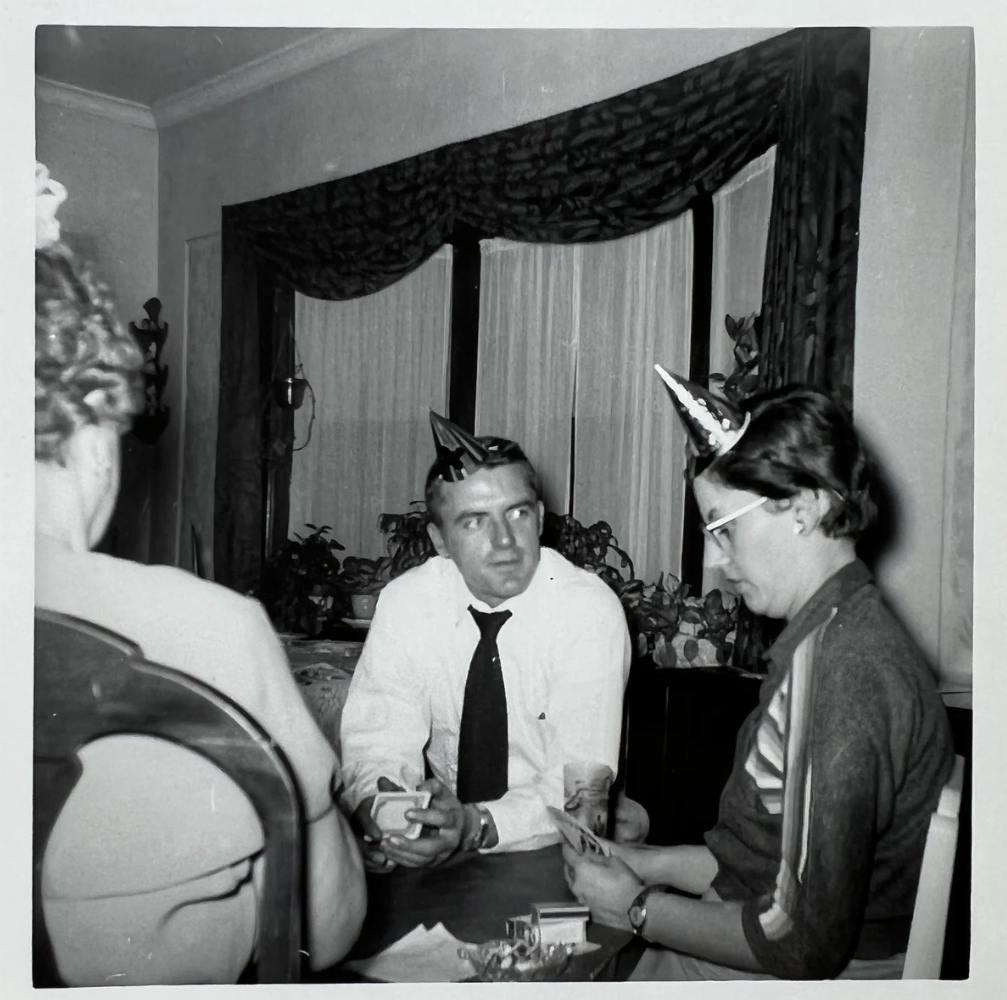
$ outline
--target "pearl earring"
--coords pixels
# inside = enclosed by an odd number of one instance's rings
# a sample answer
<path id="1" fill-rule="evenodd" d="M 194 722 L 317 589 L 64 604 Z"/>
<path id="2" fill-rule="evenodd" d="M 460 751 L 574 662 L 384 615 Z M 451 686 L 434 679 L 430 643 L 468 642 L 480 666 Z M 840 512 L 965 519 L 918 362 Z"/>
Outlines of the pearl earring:
<path id="1" fill-rule="evenodd" d="M 793 534 L 801 534 L 803 530 L 803 526 L 798 522 L 796 522 L 793 527 Z"/>

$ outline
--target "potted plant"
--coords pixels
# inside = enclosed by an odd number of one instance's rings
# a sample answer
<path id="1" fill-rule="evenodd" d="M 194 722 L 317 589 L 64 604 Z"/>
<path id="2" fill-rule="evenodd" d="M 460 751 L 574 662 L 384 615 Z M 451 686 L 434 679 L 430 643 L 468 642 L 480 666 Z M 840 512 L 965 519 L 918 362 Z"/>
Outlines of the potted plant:
<path id="1" fill-rule="evenodd" d="M 425 507 L 420 501 L 412 501 L 405 513 L 384 513 L 379 516 L 378 527 L 385 537 L 386 554 L 380 558 L 346 557 L 338 579 L 338 584 L 352 605 L 354 618 L 364 620 L 372 618 L 379 593 L 388 582 L 410 569 L 421 564 L 436 553 L 426 528 L 428 519 Z"/>
<path id="2" fill-rule="evenodd" d="M 674 576 L 667 579 L 662 574 L 656 583 L 647 583 L 638 579 L 631 579 L 616 587 L 616 592 L 623 604 L 638 656 L 651 658 L 660 666 L 674 666 L 667 658 L 668 639 L 677 633 L 681 614 L 681 605 L 679 597 L 680 586 Z"/>
<path id="3" fill-rule="evenodd" d="M 735 365 L 730 375 L 716 374 L 710 375 L 710 387 L 737 405 L 756 392 L 764 388 L 760 366 L 761 316 L 754 313 L 742 318 L 725 316 L 725 328 L 734 345 L 733 350 Z M 780 623 L 755 614 L 740 602 L 736 602 L 731 613 L 734 617 L 736 629 L 733 651 L 733 664 L 747 670 L 765 671 L 764 653 L 782 627 Z"/>
<path id="4" fill-rule="evenodd" d="M 587 527 L 571 515 L 559 515 L 546 511 L 542 535 L 542 544 L 554 549 L 575 565 L 593 572 L 614 588 L 635 578 L 632 561 L 626 552 L 619 547 L 609 524 L 601 520 Z"/>
<path id="5" fill-rule="evenodd" d="M 258 595 L 278 631 L 318 637 L 336 622 L 346 610 L 337 581 L 341 562 L 335 553 L 344 549 L 336 539 L 328 537 L 332 527 L 307 524 L 311 531 L 306 537 L 296 533 L 266 562 Z"/>
<path id="6" fill-rule="evenodd" d="M 379 516 L 378 527 L 385 537 L 387 553 L 391 561 L 388 578 L 393 579 L 410 569 L 425 562 L 436 553 L 427 530 L 429 518 L 423 501 L 412 501 L 405 513 L 385 513 Z"/>
<path id="7" fill-rule="evenodd" d="M 390 578 L 391 559 L 386 555 L 377 559 L 350 556 L 345 559 L 337 582 L 350 601 L 353 617 L 359 620 L 368 620 L 372 618 L 379 593 Z"/>
<path id="8" fill-rule="evenodd" d="M 700 597 L 691 595 L 688 586 L 679 582 L 675 577 L 662 575 L 656 583 L 648 584 L 638 580 L 629 581 L 616 589 L 626 609 L 638 656 L 648 657 L 659 667 L 716 666 L 729 664 L 733 650 L 736 620 L 735 610 L 736 598 L 715 589 Z"/>
<path id="9" fill-rule="evenodd" d="M 555 549 L 576 565 L 595 573 L 613 589 L 622 602 L 638 656 L 651 659 L 658 667 L 727 665 L 733 652 L 736 618 L 734 598 L 715 589 L 703 597 L 692 597 L 688 587 L 673 576 L 661 575 L 655 584 L 636 578 L 632 559 L 620 548 L 609 524 L 601 520 L 587 528 L 571 515 L 557 515 L 547 511 L 542 537 L 543 543 Z"/>
<path id="10" fill-rule="evenodd" d="M 739 402 L 761 388 L 759 365 L 759 347 L 761 332 L 761 317 L 754 313 L 739 319 L 725 315 L 725 328 L 733 344 L 735 367 L 727 377 L 719 372 L 709 375 L 709 387 L 732 402 Z"/>
<path id="11" fill-rule="evenodd" d="M 678 630 L 670 645 L 673 656 L 665 651 L 664 658 L 668 666 L 682 665 L 703 666 L 725 665 L 731 663 L 736 633 L 738 600 L 734 595 L 714 589 L 702 597 L 687 595 L 682 596 Z"/>

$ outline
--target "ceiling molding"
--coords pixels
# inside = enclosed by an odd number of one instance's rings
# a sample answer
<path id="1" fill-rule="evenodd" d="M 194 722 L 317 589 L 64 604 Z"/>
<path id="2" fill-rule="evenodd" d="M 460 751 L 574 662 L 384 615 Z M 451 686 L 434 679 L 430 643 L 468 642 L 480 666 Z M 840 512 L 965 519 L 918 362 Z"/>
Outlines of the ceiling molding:
<path id="1" fill-rule="evenodd" d="M 115 121 L 152 130 L 156 129 L 155 119 L 148 107 L 139 103 L 118 98 L 36 76 L 36 100 L 82 111 Z"/>
<path id="2" fill-rule="evenodd" d="M 402 32 L 405 29 L 374 29 L 354 30 L 350 36 L 342 29 L 327 29 L 252 61 L 196 86 L 155 101 L 150 110 L 158 128 L 169 127 L 187 119 L 219 108 L 274 84 L 283 81 L 320 66 L 348 53 Z"/>

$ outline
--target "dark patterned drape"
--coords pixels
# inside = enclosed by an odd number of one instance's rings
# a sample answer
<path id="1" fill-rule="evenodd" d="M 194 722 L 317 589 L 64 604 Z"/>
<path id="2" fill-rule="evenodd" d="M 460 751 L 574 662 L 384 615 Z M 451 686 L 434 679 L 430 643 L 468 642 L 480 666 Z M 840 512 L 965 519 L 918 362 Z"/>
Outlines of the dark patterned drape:
<path id="1" fill-rule="evenodd" d="M 222 284 L 220 390 L 214 500 L 214 578 L 245 593 L 257 585 L 261 567 L 264 502 L 263 459 L 263 396 L 260 353 L 258 269 L 252 246 L 226 224 L 222 232 Z"/>
<path id="2" fill-rule="evenodd" d="M 793 274 L 815 289 L 833 282 L 839 289 L 825 308 L 801 318 L 802 329 L 818 322 L 831 342 L 823 358 L 852 357 L 852 318 L 857 232 L 837 223 L 858 209 L 864 128 L 845 146 L 855 116 L 848 109 L 866 105 L 867 29 L 798 29 L 672 77 L 613 98 L 521 126 L 444 147 L 350 177 L 223 209 L 223 278 L 220 409 L 215 507 L 215 567 L 218 580 L 245 591 L 258 581 L 262 552 L 262 490 L 248 481 L 261 450 L 261 378 L 251 304 L 256 300 L 256 262 L 304 294 L 325 299 L 353 298 L 385 288 L 423 263 L 460 223 L 513 240 L 568 243 L 610 239 L 635 233 L 680 214 L 697 194 L 712 194 L 747 162 L 777 142 L 776 171 L 787 180 L 776 183 L 766 284 L 774 312 L 763 333 L 770 346 L 788 342 L 793 296 L 785 293 Z M 816 158 L 823 147 L 837 150 L 831 161 L 837 181 L 819 179 Z M 849 315 L 849 329 L 824 328 L 836 317 Z M 836 189 L 839 180 L 852 182 L 855 192 Z"/>
<path id="3" fill-rule="evenodd" d="M 837 31 L 825 29 L 804 32 L 804 42 L 781 103 L 773 196 L 764 275 L 759 373 L 763 387 L 770 388 L 793 382 L 807 382 L 837 395 L 852 409 L 855 303 L 861 179 L 863 163 L 869 62 L 869 32 L 865 30 Z M 735 662 L 752 668 L 780 631 L 783 623 L 751 613 L 743 603 L 739 608 Z"/>
<path id="4" fill-rule="evenodd" d="M 807 382 L 837 394 L 852 408 L 854 318 L 861 182 L 866 120 L 870 33 L 865 30 L 839 32 L 821 30 L 805 32 L 805 43 L 787 85 L 787 98 L 782 102 L 771 217 L 764 277 L 760 372 L 767 388 L 793 381 Z"/>

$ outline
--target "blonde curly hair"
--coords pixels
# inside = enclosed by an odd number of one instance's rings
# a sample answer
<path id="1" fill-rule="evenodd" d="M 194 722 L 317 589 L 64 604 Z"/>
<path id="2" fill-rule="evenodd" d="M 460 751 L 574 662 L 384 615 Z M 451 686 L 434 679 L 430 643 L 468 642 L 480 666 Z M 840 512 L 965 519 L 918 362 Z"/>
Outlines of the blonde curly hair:
<path id="1" fill-rule="evenodd" d="M 36 251 L 35 460 L 62 462 L 64 444 L 79 427 L 88 424 L 112 424 L 125 433 L 142 404 L 142 352 L 133 337 L 121 327 L 107 288 L 78 260 L 64 243 L 57 241 Z"/>

